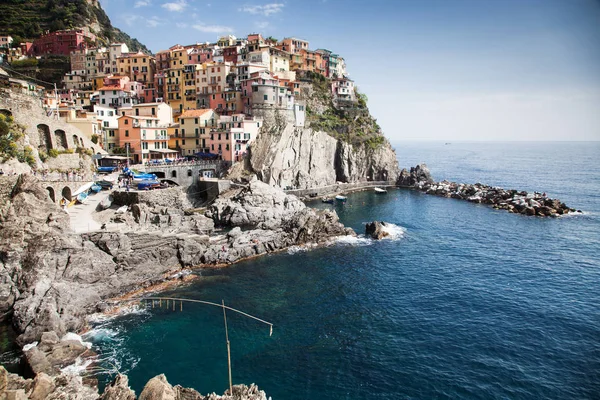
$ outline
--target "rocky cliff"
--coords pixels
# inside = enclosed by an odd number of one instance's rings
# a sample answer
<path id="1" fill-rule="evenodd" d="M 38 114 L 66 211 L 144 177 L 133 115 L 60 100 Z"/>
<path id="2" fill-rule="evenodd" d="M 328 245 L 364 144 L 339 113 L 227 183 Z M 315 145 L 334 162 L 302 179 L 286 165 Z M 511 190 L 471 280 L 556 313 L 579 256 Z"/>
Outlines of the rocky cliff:
<path id="1" fill-rule="evenodd" d="M 181 209 L 165 207 L 152 208 L 146 205 L 134 205 L 124 214 L 114 214 L 110 224 L 114 229 L 79 235 L 71 232 L 67 214 L 48 199 L 46 192 L 34 176 L 22 175 L 18 177 L 0 177 L 0 185 L 5 189 L 0 204 L 0 312 L 7 317 L 11 316 L 22 344 L 39 340 L 43 332 L 53 331 L 61 336 L 70 331 L 79 331 L 84 325 L 84 318 L 109 298 L 169 279 L 185 268 L 203 265 L 227 264 L 245 258 L 308 242 L 321 242 L 329 238 L 354 233 L 339 223 L 336 213 L 328 210 L 316 211 L 305 206 L 301 201 L 259 181 L 252 182 L 244 189 L 227 198 L 217 200 L 205 216 L 197 214 L 188 215 Z M 234 228 L 226 235 L 211 235 L 214 225 Z"/>
<path id="2" fill-rule="evenodd" d="M 399 175 L 399 170 L 395 152 L 368 111 L 365 103 L 358 103 L 352 108 L 340 108 L 334 104 L 327 81 L 315 78 L 314 82 L 302 82 L 301 93 L 297 98 L 306 105 L 307 117 L 305 124 L 298 124 L 293 111 L 274 109 L 253 109 L 254 115 L 264 120 L 258 137 L 252 145 L 244 167 L 248 172 L 255 173 L 262 181 L 274 186 L 304 189 L 330 185 L 339 182 L 382 181 L 395 181 Z"/>

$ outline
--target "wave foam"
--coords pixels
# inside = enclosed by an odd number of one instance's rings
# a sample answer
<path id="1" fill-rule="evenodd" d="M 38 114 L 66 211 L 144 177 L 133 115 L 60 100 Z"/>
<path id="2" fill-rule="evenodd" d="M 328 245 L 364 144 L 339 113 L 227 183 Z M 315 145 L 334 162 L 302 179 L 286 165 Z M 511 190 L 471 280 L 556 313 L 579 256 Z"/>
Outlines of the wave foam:
<path id="1" fill-rule="evenodd" d="M 132 305 L 120 306 L 115 307 L 107 313 L 98 313 L 92 314 L 87 317 L 87 322 L 94 324 L 99 324 L 107 322 L 116 318 L 124 315 L 137 314 L 147 314 L 149 312 L 145 306 L 138 304 L 130 304 Z"/>
<path id="2" fill-rule="evenodd" d="M 305 243 L 307 244 L 291 246 L 287 249 L 287 253 L 291 255 L 296 254 L 301 252 L 305 252 L 310 250 L 313 249 L 318 246 L 316 243 Z"/>
<path id="3" fill-rule="evenodd" d="M 79 335 L 71 332 L 67 332 L 61 339 L 61 341 L 69 340 L 72 341 L 77 341 L 81 343 L 81 344 L 89 349 L 92 347 L 92 343 L 83 341 L 82 337 Z"/>
<path id="4" fill-rule="evenodd" d="M 387 236 L 382 239 L 392 240 L 396 240 L 400 239 L 404 237 L 406 233 L 406 229 L 404 227 L 397 225 L 389 223 L 387 223 L 383 226 L 382 224 L 382 230 L 387 233 L 388 233 L 388 236 Z"/>
<path id="5" fill-rule="evenodd" d="M 74 364 L 69 365 L 61 369 L 61 372 L 67 375 L 80 375 L 87 370 L 88 367 L 95 361 L 92 357 L 84 360 L 79 357 L 77 357 Z"/>
<path id="6" fill-rule="evenodd" d="M 378 241 L 364 235 L 359 235 L 357 236 L 343 236 L 335 238 L 329 245 L 352 246 L 367 246 L 373 244 Z M 385 223 L 387 224 L 381 228 L 389 235 L 382 238 L 382 240 L 399 240 L 403 238 L 406 234 L 406 228 L 401 226 L 390 223 Z"/>
<path id="7" fill-rule="evenodd" d="M 367 238 L 363 236 L 351 236 L 341 236 L 334 239 L 330 244 L 344 246 L 363 246 L 372 245 L 374 242 L 374 240 Z"/>

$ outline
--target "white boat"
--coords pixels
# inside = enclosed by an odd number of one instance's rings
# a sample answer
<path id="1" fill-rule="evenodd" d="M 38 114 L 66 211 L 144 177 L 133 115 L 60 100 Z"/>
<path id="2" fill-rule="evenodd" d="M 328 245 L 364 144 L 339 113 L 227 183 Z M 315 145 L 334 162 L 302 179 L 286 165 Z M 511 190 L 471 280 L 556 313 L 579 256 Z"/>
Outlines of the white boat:
<path id="1" fill-rule="evenodd" d="M 82 193 L 87 193 L 94 184 L 94 182 L 91 182 L 87 183 L 78 188 L 76 191 L 72 193 L 72 198 L 77 198 L 78 195 Z"/>
<path id="2" fill-rule="evenodd" d="M 376 187 L 375 186 L 374 191 L 378 194 L 386 194 L 387 192 L 387 190 L 382 188 Z"/>
<path id="3" fill-rule="evenodd" d="M 340 195 L 336 195 L 335 198 L 336 200 L 344 202 L 348 199 L 346 198 L 348 197 Z"/>

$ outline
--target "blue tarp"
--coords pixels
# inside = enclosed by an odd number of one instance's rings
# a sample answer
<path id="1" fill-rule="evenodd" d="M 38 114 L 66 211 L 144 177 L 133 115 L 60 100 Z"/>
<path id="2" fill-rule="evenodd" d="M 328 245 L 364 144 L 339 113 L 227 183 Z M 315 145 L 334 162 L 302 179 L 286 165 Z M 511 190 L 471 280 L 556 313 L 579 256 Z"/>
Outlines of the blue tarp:
<path id="1" fill-rule="evenodd" d="M 197 152 L 196 154 L 195 152 L 195 156 L 201 159 L 214 159 L 218 158 L 218 156 L 217 154 L 201 152 Z"/>

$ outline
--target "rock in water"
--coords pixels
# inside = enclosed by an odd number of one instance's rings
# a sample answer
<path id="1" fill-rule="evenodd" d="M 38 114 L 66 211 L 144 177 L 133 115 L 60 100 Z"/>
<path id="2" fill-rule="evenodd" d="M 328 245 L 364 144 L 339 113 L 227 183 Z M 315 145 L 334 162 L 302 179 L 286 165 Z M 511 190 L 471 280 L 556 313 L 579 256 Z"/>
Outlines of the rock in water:
<path id="1" fill-rule="evenodd" d="M 385 229 L 386 223 L 384 222 L 374 221 L 374 222 L 366 224 L 365 233 L 374 239 L 379 240 L 387 236 L 389 236 L 389 231 L 388 233 Z"/>

